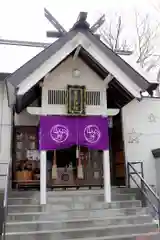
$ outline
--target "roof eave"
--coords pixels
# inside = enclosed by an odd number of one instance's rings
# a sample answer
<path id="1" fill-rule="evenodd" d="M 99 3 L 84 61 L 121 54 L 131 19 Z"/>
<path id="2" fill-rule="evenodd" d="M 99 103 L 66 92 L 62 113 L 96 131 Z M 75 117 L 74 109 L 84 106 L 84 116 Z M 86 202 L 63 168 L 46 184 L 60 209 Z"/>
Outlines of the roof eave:
<path id="1" fill-rule="evenodd" d="M 152 95 L 154 90 L 156 90 L 159 85 L 158 83 L 150 83 L 147 89 L 145 90 L 151 95 Z"/>
<path id="2" fill-rule="evenodd" d="M 89 31 L 87 31 L 84 33 L 83 29 L 82 31 L 90 40 L 94 42 L 94 44 L 98 46 L 103 52 L 106 52 L 106 56 L 107 54 L 114 63 L 115 61 L 115 64 L 120 67 L 122 71 L 125 71 L 124 68 L 127 68 L 129 73 L 128 74 L 130 75 L 128 75 L 134 83 L 135 82 L 141 89 L 148 89 L 149 85 L 150 87 L 150 82 L 145 78 L 130 65 L 126 62 L 117 54 L 105 45 L 102 41 L 98 39 Z"/>

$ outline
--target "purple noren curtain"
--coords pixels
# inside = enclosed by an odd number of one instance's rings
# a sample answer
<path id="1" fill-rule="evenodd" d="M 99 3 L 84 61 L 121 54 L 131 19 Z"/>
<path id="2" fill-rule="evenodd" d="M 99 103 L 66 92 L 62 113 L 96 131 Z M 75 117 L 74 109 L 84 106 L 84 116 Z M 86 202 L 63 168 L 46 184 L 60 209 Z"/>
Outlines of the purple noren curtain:
<path id="1" fill-rule="evenodd" d="M 109 146 L 108 139 L 108 123 L 107 118 L 99 116 L 74 117 L 66 116 L 40 116 L 39 142 L 40 150 L 50 150 L 67 148 L 73 146 L 71 145 L 76 145 L 85 146 L 91 149 L 103 150 L 107 150 Z"/>

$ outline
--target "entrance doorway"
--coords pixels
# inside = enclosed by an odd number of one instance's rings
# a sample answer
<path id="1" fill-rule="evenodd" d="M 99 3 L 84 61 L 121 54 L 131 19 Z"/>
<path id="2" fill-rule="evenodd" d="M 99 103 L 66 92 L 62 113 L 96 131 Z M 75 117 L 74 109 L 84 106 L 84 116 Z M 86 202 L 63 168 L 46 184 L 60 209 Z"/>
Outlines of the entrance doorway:
<path id="1" fill-rule="evenodd" d="M 110 147 L 110 157 L 111 175 L 111 180 L 112 186 L 125 186 L 126 184 L 126 170 L 125 161 L 124 150 L 124 146 L 122 130 L 121 111 L 120 113 L 112 118 L 112 122 L 110 125 L 109 129 Z"/>
<path id="2" fill-rule="evenodd" d="M 79 150 L 79 159 L 76 159 L 76 146 L 72 146 L 71 148 L 59 150 L 56 150 L 56 162 L 57 170 L 56 179 L 52 177 L 52 169 L 54 153 L 53 151 L 47 153 L 47 163 L 49 160 L 48 169 L 48 187 L 51 188 L 60 188 L 77 187 L 75 188 L 83 187 L 102 186 L 103 184 L 103 169 L 102 160 L 103 160 L 102 156 L 101 151 L 89 150 L 85 147 L 80 147 Z"/>
<path id="3" fill-rule="evenodd" d="M 113 123 L 109 130 L 110 140 L 110 156 L 111 176 L 111 181 L 112 185 L 117 186 L 125 186 L 126 184 L 126 167 L 124 153 L 124 144 L 122 130 L 122 111 L 123 107 L 127 105 L 133 98 L 129 92 L 114 78 L 109 82 L 108 86 L 106 94 L 107 94 L 107 108 L 110 109 L 119 109 L 120 111 L 119 115 L 113 116 Z"/>
<path id="4" fill-rule="evenodd" d="M 76 146 L 72 146 L 72 147 L 64 149 L 57 150 L 51 151 L 47 151 L 47 164 L 48 186 L 51 187 L 58 186 L 73 185 L 71 186 L 75 185 L 77 169 L 76 150 Z M 57 175 L 55 180 L 52 175 L 52 169 L 54 162 L 54 160 L 56 165 L 56 169 Z"/>
<path id="5" fill-rule="evenodd" d="M 103 186 L 103 152 L 96 150 L 89 150 L 85 147 L 80 147 L 80 159 L 82 167 L 83 177 L 78 179 L 78 175 L 77 168 L 79 163 L 76 157 L 76 146 L 73 146 L 70 148 L 56 151 L 57 179 L 52 179 L 52 170 L 54 151 L 47 151 L 47 179 L 48 187 L 82 187 Z M 26 188 L 24 189 L 32 188 L 39 189 L 40 181 L 40 165 L 39 158 L 36 158 L 38 150 L 38 130 L 36 126 L 30 127 L 24 127 L 15 127 L 14 132 L 13 172 L 12 176 L 13 188 Z M 125 185 L 125 168 L 124 147 L 123 142 L 122 131 L 121 114 L 117 114 L 119 115 L 113 117 L 113 122 L 112 127 L 109 128 L 110 150 L 111 181 L 112 185 L 116 186 Z M 33 156 L 30 156 L 32 152 Z"/>
<path id="6" fill-rule="evenodd" d="M 72 146 L 72 147 L 66 149 L 58 150 L 56 151 L 56 155 L 57 167 L 60 168 L 68 168 L 70 167 L 75 168 L 77 167 L 76 156 L 76 146 Z"/>

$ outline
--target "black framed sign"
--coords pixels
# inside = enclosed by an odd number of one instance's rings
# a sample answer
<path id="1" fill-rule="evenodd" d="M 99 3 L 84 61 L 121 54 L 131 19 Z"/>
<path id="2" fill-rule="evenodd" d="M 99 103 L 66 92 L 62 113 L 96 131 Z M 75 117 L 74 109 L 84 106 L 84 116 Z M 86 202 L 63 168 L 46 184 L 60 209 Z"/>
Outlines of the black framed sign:
<path id="1" fill-rule="evenodd" d="M 68 114 L 77 115 L 85 115 L 86 113 L 86 101 L 85 103 L 86 95 L 86 87 L 84 86 L 72 85 L 68 85 L 67 88 L 68 104 Z"/>

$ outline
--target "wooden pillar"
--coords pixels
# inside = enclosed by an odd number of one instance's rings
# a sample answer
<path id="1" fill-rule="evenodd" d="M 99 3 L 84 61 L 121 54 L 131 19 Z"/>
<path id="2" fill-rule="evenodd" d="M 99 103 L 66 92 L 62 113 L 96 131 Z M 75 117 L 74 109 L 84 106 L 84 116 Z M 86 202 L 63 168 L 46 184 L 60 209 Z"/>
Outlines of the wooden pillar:
<path id="1" fill-rule="evenodd" d="M 104 186 L 104 196 L 105 202 L 111 202 L 111 182 L 110 175 L 111 177 L 110 168 L 110 156 L 109 149 L 104 151 L 103 152 L 103 170 Z M 106 90 L 108 86 L 107 85 L 104 89 L 102 98 L 103 104 L 103 115 L 107 117 L 108 116 L 107 111 L 107 94 Z M 108 127 L 107 125 L 106 127 Z"/>
<path id="2" fill-rule="evenodd" d="M 41 205 L 45 205 L 47 202 L 47 194 L 46 179 L 46 151 L 41 151 L 40 154 L 40 203 Z"/>
<path id="3" fill-rule="evenodd" d="M 109 150 L 107 150 L 103 152 L 103 170 L 104 186 L 104 196 L 105 202 L 109 202 L 107 203 L 111 202 L 111 187 L 110 172 L 110 161 Z"/>

